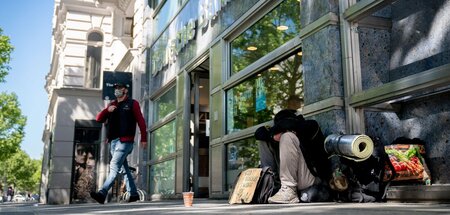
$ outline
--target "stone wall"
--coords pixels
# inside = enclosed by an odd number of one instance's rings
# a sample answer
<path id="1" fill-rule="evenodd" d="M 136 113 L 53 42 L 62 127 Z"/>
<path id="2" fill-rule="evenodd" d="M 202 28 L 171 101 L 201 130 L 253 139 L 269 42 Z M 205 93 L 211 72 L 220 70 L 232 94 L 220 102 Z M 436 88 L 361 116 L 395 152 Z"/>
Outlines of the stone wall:
<path id="1" fill-rule="evenodd" d="M 325 27 L 305 38 L 302 38 L 302 42 L 304 81 L 305 105 L 313 104 L 332 97 L 343 97 L 344 95 L 340 36 L 339 26 L 331 24 Z M 305 0 L 301 2 L 301 10 L 300 15 L 302 28 L 304 28 L 331 12 L 338 15 L 338 0 Z M 325 135 L 333 133 L 341 133 L 345 132 L 345 114 L 343 109 L 336 109 L 314 115 L 312 118 L 318 121 Z"/>
<path id="2" fill-rule="evenodd" d="M 360 28 L 360 41 L 361 65 L 363 83 L 363 89 L 368 89 L 450 63 L 450 15 L 444 12 L 450 10 L 450 4 L 445 0 L 432 1 L 422 0 L 416 1 L 400 0 L 395 2 L 389 7 L 392 12 L 392 28 L 388 31 L 384 30 L 366 29 Z M 431 171 L 432 183 L 439 184 L 450 184 L 450 169 L 447 165 L 450 161 L 450 147 L 449 143 L 450 135 L 450 95 L 447 85 L 416 94 L 393 104 L 396 108 L 392 111 L 365 112 L 366 134 L 379 139 L 381 143 L 385 145 L 390 143 L 399 137 L 418 138 L 424 140 L 427 153 L 426 160 Z"/>

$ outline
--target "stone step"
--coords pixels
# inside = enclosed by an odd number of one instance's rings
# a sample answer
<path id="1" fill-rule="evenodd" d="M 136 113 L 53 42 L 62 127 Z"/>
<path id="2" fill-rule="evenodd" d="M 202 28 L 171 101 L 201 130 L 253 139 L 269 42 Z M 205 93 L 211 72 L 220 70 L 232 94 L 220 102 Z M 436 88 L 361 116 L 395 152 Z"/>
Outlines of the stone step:
<path id="1" fill-rule="evenodd" d="M 404 185 L 390 186 L 387 191 L 386 196 L 386 200 L 389 202 L 434 202 L 439 203 L 450 202 L 450 184 L 439 184 L 437 185 Z"/>

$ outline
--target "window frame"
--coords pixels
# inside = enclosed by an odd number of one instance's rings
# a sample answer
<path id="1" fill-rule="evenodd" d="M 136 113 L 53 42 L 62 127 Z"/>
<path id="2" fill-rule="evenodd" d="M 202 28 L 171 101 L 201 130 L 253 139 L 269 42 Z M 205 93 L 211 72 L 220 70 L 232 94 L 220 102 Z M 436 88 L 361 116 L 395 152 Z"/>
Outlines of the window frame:
<path id="1" fill-rule="evenodd" d="M 226 74 L 228 78 L 235 76 L 245 70 L 253 64 L 269 55 L 273 52 L 293 39 L 294 39 L 300 35 L 302 28 L 297 29 L 297 34 L 290 40 L 286 42 L 270 52 L 266 53 L 266 55 L 257 60 L 250 64 L 245 68 L 232 74 L 232 50 L 231 45 L 232 47 L 232 42 L 238 38 L 248 30 L 260 21 L 267 15 L 277 9 L 285 0 L 274 1 L 269 4 L 263 6 L 263 9 L 258 10 L 252 17 L 251 15 L 251 20 L 247 20 L 241 25 L 240 25 L 239 29 L 233 32 L 225 38 L 226 41 L 228 66 Z M 300 22 L 300 17 L 299 20 Z"/>
<path id="2" fill-rule="evenodd" d="M 249 76 L 244 79 L 241 80 L 231 87 L 224 91 L 225 98 L 226 102 L 226 110 L 229 110 L 233 108 L 229 107 L 228 106 L 228 92 L 243 83 L 250 80 L 249 78 L 255 77 L 253 76 L 259 74 L 266 72 L 271 72 L 269 68 L 270 68 L 275 65 L 277 65 L 289 59 L 300 52 L 301 52 L 301 48 L 299 46 L 298 49 L 291 50 L 284 55 L 283 56 L 285 57 L 280 59 L 275 57 L 276 61 L 271 61 L 262 67 L 257 70 L 255 70 L 255 73 L 251 73 L 254 75 Z M 228 129 L 229 129 L 228 124 L 228 111 L 225 111 L 226 117 L 227 117 L 225 121 L 225 134 L 230 134 L 234 133 L 239 132 L 246 129 L 243 129 L 242 129 L 230 132 Z M 262 123 L 270 122 L 272 120 L 267 120 L 269 121 L 259 123 L 258 126 Z M 247 129 L 253 127 L 255 126 L 251 126 L 247 128 Z M 302 109 L 306 106 L 303 104 Z M 302 87 L 304 92 L 304 84 Z"/>
<path id="3" fill-rule="evenodd" d="M 104 36 L 103 32 L 98 31 L 96 30 L 92 30 L 94 31 L 89 31 L 86 35 L 86 47 L 85 62 L 85 66 L 84 87 L 86 88 L 90 88 L 97 89 L 101 88 L 101 82 L 103 74 L 103 56 L 103 52 Z M 91 67 L 88 63 L 89 61 L 89 57 L 88 52 L 90 47 L 101 50 L 100 51 L 99 65 L 99 69 L 97 77 L 94 76 L 96 72 L 93 72 Z M 97 40 L 89 40 L 89 36 L 93 34 L 97 34 L 101 37 L 101 41 Z M 95 83 L 91 80 L 95 80 L 96 77 L 98 79 L 98 83 Z"/>
<path id="4" fill-rule="evenodd" d="M 223 101 L 224 107 L 226 110 L 226 91 L 238 85 L 250 77 L 258 73 L 269 65 L 288 57 L 297 51 L 302 48 L 301 31 L 293 38 L 256 61 L 249 65 L 239 72 L 231 76 L 231 42 L 252 26 L 280 4 L 284 1 L 282 0 L 275 0 L 273 1 L 262 2 L 249 9 L 248 14 L 244 14 L 241 19 L 236 21 L 234 25 L 230 26 L 228 31 L 224 32 L 220 40 L 224 47 L 222 57 L 223 62 L 228 62 L 223 65 L 222 72 L 222 80 L 221 91 L 223 91 Z M 261 125 L 269 125 L 270 121 L 238 131 L 230 133 L 226 133 L 227 127 L 227 116 L 224 110 L 223 116 L 222 133 L 223 134 L 221 140 L 224 145 L 239 140 L 248 138 L 254 135 L 255 130 Z"/>

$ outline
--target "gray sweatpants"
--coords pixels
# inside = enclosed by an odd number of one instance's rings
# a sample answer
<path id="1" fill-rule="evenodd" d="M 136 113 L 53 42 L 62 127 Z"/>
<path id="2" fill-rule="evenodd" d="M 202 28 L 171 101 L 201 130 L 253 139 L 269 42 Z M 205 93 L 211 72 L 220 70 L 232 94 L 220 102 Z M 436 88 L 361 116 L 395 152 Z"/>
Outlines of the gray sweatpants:
<path id="1" fill-rule="evenodd" d="M 259 151 L 261 163 L 261 166 L 270 166 L 273 170 L 279 174 L 281 183 L 283 185 L 291 187 L 297 187 L 298 190 L 302 190 L 307 188 L 314 184 L 315 178 L 308 168 L 299 145 L 300 144 L 299 140 L 295 134 L 291 132 L 286 132 L 281 135 L 280 143 L 270 143 L 263 141 L 259 141 Z"/>

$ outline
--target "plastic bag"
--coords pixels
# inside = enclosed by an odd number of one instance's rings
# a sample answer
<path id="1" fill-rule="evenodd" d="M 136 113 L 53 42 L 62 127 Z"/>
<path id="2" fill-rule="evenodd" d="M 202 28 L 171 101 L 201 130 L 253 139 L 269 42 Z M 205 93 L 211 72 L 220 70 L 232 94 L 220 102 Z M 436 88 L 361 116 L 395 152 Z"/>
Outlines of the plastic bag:
<path id="1" fill-rule="evenodd" d="M 425 154 L 425 149 L 423 145 L 417 144 L 394 144 L 385 146 L 385 151 L 388 156 L 389 160 L 395 170 L 395 174 L 390 168 L 385 168 L 385 179 L 390 178 L 394 175 L 392 181 L 416 180 L 426 182 L 424 183 L 429 184 L 431 180 L 430 173 L 425 162 L 424 156 Z"/>

